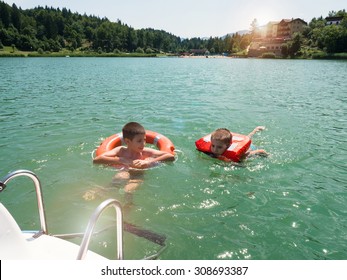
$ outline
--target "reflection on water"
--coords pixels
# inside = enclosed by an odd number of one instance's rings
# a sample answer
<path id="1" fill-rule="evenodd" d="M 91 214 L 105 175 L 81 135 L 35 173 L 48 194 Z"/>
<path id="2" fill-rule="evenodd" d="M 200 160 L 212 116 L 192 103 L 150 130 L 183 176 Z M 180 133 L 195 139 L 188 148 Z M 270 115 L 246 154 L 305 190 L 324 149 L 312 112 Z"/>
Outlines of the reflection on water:
<path id="1" fill-rule="evenodd" d="M 345 168 L 346 148 L 346 82 L 347 64 L 343 62 L 324 61 L 227 59 L 210 60 L 162 59 L 35 58 L 0 58 L 0 94 L 1 104 L 0 119 L 2 134 L 0 141 L 1 176 L 12 170 L 27 169 L 37 172 L 42 182 L 50 232 L 56 233 L 84 231 L 91 213 L 100 202 L 109 197 L 118 199 L 126 208 L 124 217 L 127 222 L 165 236 L 167 248 L 160 254 L 161 259 L 347 259 L 345 227 L 347 214 L 345 210 L 347 177 Z M 172 140 L 177 150 L 177 161 L 145 171 L 142 185 L 133 193 L 130 204 L 121 184 L 111 184 L 118 170 L 92 165 L 92 152 L 107 136 L 118 132 L 127 121 L 138 121 L 148 129 L 162 133 Z M 256 157 L 248 159 L 239 166 L 218 161 L 196 151 L 194 141 L 218 127 L 226 127 L 233 131 L 248 134 L 256 125 L 263 125 L 267 128 L 254 136 L 253 143 L 269 152 L 269 158 Z M 22 224 L 35 228 L 38 223 L 31 219 L 35 212 L 34 194 L 20 187 L 27 184 L 21 181 L 1 194 L 1 201 L 10 207 Z M 159 251 L 161 247 L 143 237 L 125 232 L 125 258 L 139 259 Z M 113 233 L 103 233 L 91 244 L 96 251 L 106 251 L 109 258 L 115 255 Z M 113 213 L 106 213 L 100 226 L 114 223 Z"/>

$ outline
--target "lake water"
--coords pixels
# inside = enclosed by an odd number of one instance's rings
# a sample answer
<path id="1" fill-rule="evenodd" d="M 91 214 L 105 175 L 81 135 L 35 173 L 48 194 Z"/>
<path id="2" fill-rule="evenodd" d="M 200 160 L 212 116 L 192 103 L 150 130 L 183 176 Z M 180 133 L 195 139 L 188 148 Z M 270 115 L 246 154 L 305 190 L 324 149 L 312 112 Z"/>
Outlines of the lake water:
<path id="1" fill-rule="evenodd" d="M 53 234 L 85 231 L 90 215 L 98 204 L 107 198 L 117 198 L 123 205 L 128 201 L 122 188 L 110 185 L 117 170 L 92 164 L 92 153 L 104 138 L 121 130 L 122 126 L 129 121 L 138 121 L 147 129 L 162 133 L 174 142 L 177 153 L 176 161 L 145 171 L 144 182 L 133 195 L 133 205 L 126 209 L 124 216 L 125 221 L 166 236 L 166 249 L 160 254 L 159 259 L 237 259 L 264 260 L 347 259 L 347 170 L 346 166 L 347 110 L 347 62 L 341 61 L 230 59 L 130 58 L 0 58 L 0 128 L 0 178 L 17 169 L 27 169 L 37 173 L 42 183 L 49 232 Z M 247 134 L 259 125 L 266 125 L 266 130 L 254 135 L 253 144 L 270 152 L 269 158 L 249 158 L 239 167 L 213 159 L 196 151 L 194 141 L 219 127 L 226 127 L 235 132 Z M 27 178 L 11 180 L 7 189 L 0 196 L 0 201 L 9 208 L 23 229 L 39 227 L 34 192 L 31 181 Z M 125 232 L 125 259 L 139 259 L 157 252 L 161 247 L 139 236 Z M 112 231 L 101 234 L 94 238 L 91 248 L 111 258 L 115 258 L 115 244 Z M 114 223 L 113 213 L 110 208 L 102 217 L 100 224 L 105 225 Z"/>

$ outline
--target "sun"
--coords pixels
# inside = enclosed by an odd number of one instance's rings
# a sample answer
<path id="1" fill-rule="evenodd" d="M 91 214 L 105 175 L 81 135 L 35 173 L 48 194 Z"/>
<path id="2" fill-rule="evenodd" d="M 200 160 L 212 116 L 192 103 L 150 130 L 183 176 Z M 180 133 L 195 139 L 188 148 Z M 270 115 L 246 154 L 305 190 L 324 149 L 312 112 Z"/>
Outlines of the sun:
<path id="1" fill-rule="evenodd" d="M 265 8 L 258 8 L 260 9 L 255 12 L 255 17 L 257 20 L 259 26 L 263 26 L 270 22 L 271 21 L 277 21 L 278 19 L 275 12 L 271 9 Z"/>

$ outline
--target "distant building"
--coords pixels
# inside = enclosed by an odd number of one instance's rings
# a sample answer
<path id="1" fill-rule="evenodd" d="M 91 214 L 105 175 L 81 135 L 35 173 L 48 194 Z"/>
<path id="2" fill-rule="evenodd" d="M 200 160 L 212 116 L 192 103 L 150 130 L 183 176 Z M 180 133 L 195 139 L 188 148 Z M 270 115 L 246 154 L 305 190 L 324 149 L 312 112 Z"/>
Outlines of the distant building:
<path id="1" fill-rule="evenodd" d="M 206 49 L 190 49 L 190 54 L 194 56 L 201 56 L 206 55 L 207 51 Z"/>
<path id="2" fill-rule="evenodd" d="M 307 23 L 303 20 L 298 18 L 296 19 L 283 19 L 280 21 L 270 21 L 267 25 L 260 27 L 259 34 L 258 38 L 253 38 L 248 51 L 248 56 L 260 56 L 266 52 L 270 52 L 280 56 L 281 52 L 282 44 L 291 39 L 292 35 L 297 32 L 302 32 L 307 25 Z"/>
<path id="3" fill-rule="evenodd" d="M 260 56 L 264 53 L 273 53 L 278 56 L 282 55 L 281 54 L 281 50 L 282 46 L 286 41 L 286 39 L 282 38 L 258 38 L 253 40 L 252 41 L 248 50 L 248 56 L 252 57 L 256 57 Z"/>
<path id="4" fill-rule="evenodd" d="M 283 19 L 280 21 L 272 21 L 270 22 L 266 25 L 260 28 L 261 30 L 260 34 L 262 38 L 291 38 L 292 35 L 296 32 L 302 32 L 305 26 L 307 26 L 307 23 L 301 19 L 297 18 L 298 19 Z"/>
<path id="5" fill-rule="evenodd" d="M 326 25 L 336 25 L 340 24 L 343 19 L 343 16 L 338 16 L 340 17 L 327 17 L 325 18 L 326 22 Z"/>
<path id="6" fill-rule="evenodd" d="M 278 25 L 279 22 L 271 21 L 262 29 L 264 30 L 261 34 L 263 35 L 260 37 L 265 38 L 263 37 L 270 38 L 275 38 L 277 37 L 277 33 Z"/>

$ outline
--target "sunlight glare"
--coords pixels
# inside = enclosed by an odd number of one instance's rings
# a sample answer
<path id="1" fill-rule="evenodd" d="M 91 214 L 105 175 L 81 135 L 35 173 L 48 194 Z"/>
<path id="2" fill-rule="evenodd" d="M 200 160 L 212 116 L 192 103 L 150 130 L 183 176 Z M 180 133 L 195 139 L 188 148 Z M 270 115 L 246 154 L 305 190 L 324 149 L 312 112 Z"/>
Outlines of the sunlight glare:
<path id="1" fill-rule="evenodd" d="M 271 21 L 276 21 L 280 20 L 278 16 L 276 15 L 272 9 L 260 8 L 255 13 L 255 17 L 257 20 L 259 27 L 265 25 Z"/>

